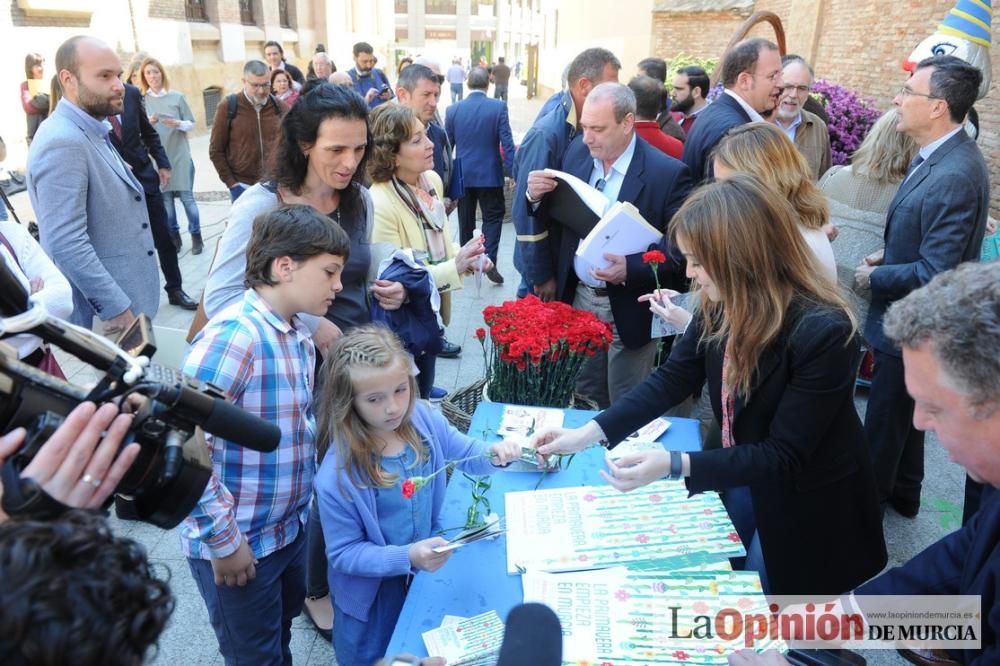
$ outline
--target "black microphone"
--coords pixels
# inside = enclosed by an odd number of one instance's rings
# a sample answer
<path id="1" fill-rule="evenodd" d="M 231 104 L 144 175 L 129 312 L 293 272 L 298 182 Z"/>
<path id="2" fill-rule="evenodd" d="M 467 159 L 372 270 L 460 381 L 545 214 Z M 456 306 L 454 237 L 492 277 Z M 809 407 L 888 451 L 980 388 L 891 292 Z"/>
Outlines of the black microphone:
<path id="1" fill-rule="evenodd" d="M 143 393 L 171 406 L 177 415 L 201 426 L 206 432 L 259 452 L 269 453 L 275 450 L 280 442 L 281 431 L 278 426 L 246 411 L 224 399 L 190 387 L 184 383 L 154 385 L 156 390 Z"/>
<path id="2" fill-rule="evenodd" d="M 534 666 L 562 666 L 562 633 L 559 619 L 549 607 L 536 603 L 526 603 L 513 608 L 507 618 L 503 642 L 500 650 L 497 666 L 523 666 L 528 663 Z"/>

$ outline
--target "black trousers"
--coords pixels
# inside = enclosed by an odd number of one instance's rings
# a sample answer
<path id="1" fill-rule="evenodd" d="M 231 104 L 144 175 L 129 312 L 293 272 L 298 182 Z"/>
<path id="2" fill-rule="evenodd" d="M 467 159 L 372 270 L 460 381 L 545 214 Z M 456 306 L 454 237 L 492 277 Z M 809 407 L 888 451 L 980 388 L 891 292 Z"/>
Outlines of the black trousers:
<path id="1" fill-rule="evenodd" d="M 161 192 L 158 190 L 151 193 L 145 193 L 147 210 L 155 247 L 158 256 L 159 264 L 165 280 L 164 288 L 168 292 L 182 288 L 182 278 L 178 261 L 178 252 L 172 241 L 168 224 L 166 211 Z"/>
<path id="2" fill-rule="evenodd" d="M 913 426 L 914 402 L 906 391 L 902 358 L 874 350 L 874 366 L 864 426 L 871 452 L 879 500 L 884 505 L 891 498 L 905 502 L 919 502 L 922 481 L 924 474 L 924 433 Z"/>
<path id="3" fill-rule="evenodd" d="M 497 262 L 497 255 L 505 210 L 505 201 L 502 185 L 501 187 L 465 187 L 463 197 L 459 200 L 458 209 L 458 214 L 460 226 L 460 241 L 462 246 L 470 240 L 476 227 L 476 216 L 477 204 L 482 211 L 483 225 L 482 231 L 485 237 L 486 253 L 495 266 Z"/>

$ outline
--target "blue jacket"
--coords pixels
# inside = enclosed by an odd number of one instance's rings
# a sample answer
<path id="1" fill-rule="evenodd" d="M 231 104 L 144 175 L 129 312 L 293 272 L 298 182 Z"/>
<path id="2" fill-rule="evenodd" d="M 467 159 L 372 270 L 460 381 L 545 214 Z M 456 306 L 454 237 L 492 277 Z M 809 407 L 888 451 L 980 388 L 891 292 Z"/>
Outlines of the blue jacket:
<path id="1" fill-rule="evenodd" d="M 428 272 L 424 269 L 411 267 L 401 260 L 395 258 L 387 269 L 379 275 L 380 279 L 400 282 L 406 288 L 408 296 L 406 302 L 396 310 L 385 310 L 376 298 L 370 300 L 371 322 L 383 324 L 399 336 L 410 353 L 417 356 L 423 353 L 436 354 L 441 351 L 441 336 L 438 318 L 431 304 L 431 293 L 436 289 Z"/>
<path id="2" fill-rule="evenodd" d="M 528 175 L 531 171 L 548 168 L 560 168 L 563 156 L 577 132 L 572 97 L 567 93 L 563 93 L 558 105 L 546 115 L 535 123 L 522 140 L 515 159 L 516 186 L 512 204 L 512 216 L 517 234 L 516 259 L 519 255 L 518 270 L 530 285 L 542 284 L 555 276 L 554 252 L 551 247 L 548 227 L 544 216 L 530 216 L 526 196 Z M 572 112 L 573 120 L 568 121 Z"/>
<path id="3" fill-rule="evenodd" d="M 997 640 L 1000 635 L 1000 508 L 1000 493 L 993 492 L 965 526 L 936 542 L 901 566 L 891 569 L 854 590 L 857 595 L 979 595 L 981 599 L 981 650 L 951 654 L 964 664 L 996 664 L 1000 659 L 1000 647 Z"/>
<path id="4" fill-rule="evenodd" d="M 691 178 L 684 163 L 666 155 L 637 136 L 635 149 L 617 199 L 633 203 L 649 224 L 665 232 L 670 221 L 691 190 Z M 617 331 L 626 348 L 637 348 L 650 341 L 652 315 L 647 305 L 637 301 L 638 297 L 653 290 L 656 285 L 650 267 L 644 264 L 639 253 L 627 256 L 627 278 L 624 285 L 608 284 L 607 289 Z M 574 267 L 574 255 L 582 238 L 557 222 L 547 224 L 553 250 L 557 283 L 556 298 L 572 305 L 578 280 Z M 580 134 L 572 143 L 563 158 L 562 170 L 588 182 L 593 170 L 593 159 Z M 683 276 L 685 266 L 682 255 L 671 252 L 671 266 L 661 266 L 661 286 L 677 288 L 682 286 L 681 281 L 664 281 L 671 273 Z M 535 216 L 546 217 L 546 199 L 543 198 Z"/>
<path id="5" fill-rule="evenodd" d="M 445 125 L 448 137 L 456 149 L 456 155 L 462 165 L 463 183 L 465 187 L 503 187 L 503 176 L 511 174 L 514 152 L 514 146 L 506 104 L 497 99 L 489 99 L 483 91 L 472 91 L 467 98 L 448 108 Z M 499 146 L 503 147 L 503 157 L 501 161 Z"/>
<path id="6" fill-rule="evenodd" d="M 711 104 L 698 114 L 698 120 L 693 126 L 684 143 L 683 161 L 687 165 L 697 185 L 713 177 L 714 173 L 711 157 L 712 151 L 726 133 L 734 127 L 751 122 L 751 118 L 739 103 L 728 94 L 723 93 Z"/>
<path id="7" fill-rule="evenodd" d="M 864 329 L 864 337 L 877 350 L 898 356 L 902 352 L 883 335 L 882 318 L 889 305 L 927 283 L 936 274 L 954 268 L 961 262 L 979 260 L 989 209 L 989 174 L 983 157 L 975 142 L 962 130 L 936 149 L 899 188 L 889 208 L 884 232 L 885 244 L 884 261 L 871 273 L 871 303 Z"/>
<path id="8" fill-rule="evenodd" d="M 331 442 L 329 450 L 314 479 L 314 483 L 326 545 L 327 568 L 330 591 L 338 607 L 348 615 L 366 621 L 382 578 L 414 573 L 409 562 L 408 546 L 387 546 L 380 527 L 373 487 L 357 487 L 343 468 L 344 460 L 336 442 Z M 411 415 L 412 422 L 429 450 L 432 469 L 439 470 L 450 460 L 458 460 L 488 452 L 489 445 L 460 433 L 424 401 L 417 400 Z M 439 519 L 447 484 L 446 474 L 437 474 L 420 492 L 433 493 L 432 534 L 440 528 Z M 498 470 L 484 457 L 463 462 L 458 468 L 470 474 L 487 474 Z"/>

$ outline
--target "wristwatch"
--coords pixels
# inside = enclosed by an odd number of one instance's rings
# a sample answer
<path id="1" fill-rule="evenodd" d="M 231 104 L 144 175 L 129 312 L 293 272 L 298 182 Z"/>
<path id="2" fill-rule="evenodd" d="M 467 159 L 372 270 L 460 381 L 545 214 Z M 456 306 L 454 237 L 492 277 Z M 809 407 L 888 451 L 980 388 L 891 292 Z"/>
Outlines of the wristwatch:
<path id="1" fill-rule="evenodd" d="M 678 451 L 670 451 L 670 470 L 667 479 L 670 480 L 680 480 L 683 478 L 682 469 L 682 453 Z"/>

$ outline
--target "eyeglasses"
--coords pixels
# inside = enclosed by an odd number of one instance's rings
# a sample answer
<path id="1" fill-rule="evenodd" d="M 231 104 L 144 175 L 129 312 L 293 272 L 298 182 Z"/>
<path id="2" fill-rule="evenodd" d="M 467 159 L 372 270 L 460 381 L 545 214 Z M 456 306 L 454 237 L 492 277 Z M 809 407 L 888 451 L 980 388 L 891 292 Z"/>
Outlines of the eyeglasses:
<path id="1" fill-rule="evenodd" d="M 907 85 L 904 84 L 900 89 L 898 94 L 903 97 L 912 96 L 918 96 L 923 97 L 934 100 L 942 99 L 941 97 L 930 94 L 921 93 L 913 90 Z"/>
<path id="2" fill-rule="evenodd" d="M 811 86 L 803 85 L 785 85 L 782 89 L 782 93 L 788 93 L 793 92 L 798 94 L 807 93 L 811 92 Z"/>
<path id="3" fill-rule="evenodd" d="M 257 89 L 266 89 L 270 88 L 270 82 L 257 83 L 249 82 L 248 80 L 247 84 L 252 88 Z"/>

